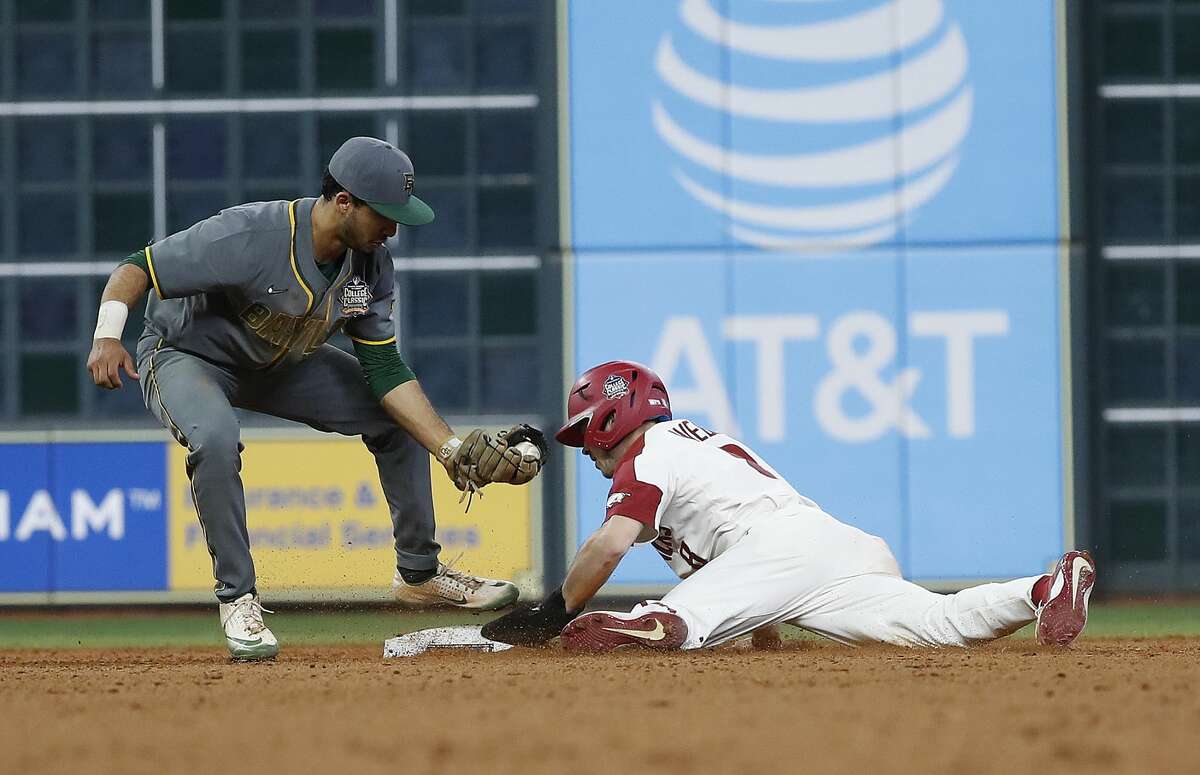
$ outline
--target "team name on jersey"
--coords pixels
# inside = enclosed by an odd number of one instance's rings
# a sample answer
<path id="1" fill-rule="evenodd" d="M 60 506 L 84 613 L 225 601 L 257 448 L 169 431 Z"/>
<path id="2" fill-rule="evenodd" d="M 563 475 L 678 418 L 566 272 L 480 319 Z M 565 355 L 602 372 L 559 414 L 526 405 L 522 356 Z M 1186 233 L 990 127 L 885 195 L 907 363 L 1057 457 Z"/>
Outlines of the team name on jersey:
<path id="1" fill-rule="evenodd" d="M 675 551 L 675 542 L 672 528 L 660 526 L 659 534 L 651 544 L 654 548 L 666 562 L 670 563 Z M 696 571 L 710 561 L 697 554 L 687 546 L 686 539 L 679 543 L 679 557 Z"/>
<path id="2" fill-rule="evenodd" d="M 688 420 L 682 420 L 676 427 L 671 429 L 669 432 L 683 438 L 699 442 L 703 442 L 715 435 L 714 433 L 698 426 Z"/>
<path id="3" fill-rule="evenodd" d="M 687 420 L 682 420 L 676 427 L 671 429 L 671 433 L 680 437 L 694 441 L 703 442 L 717 435 Z M 752 468 L 768 478 L 777 479 L 775 475 L 758 463 L 749 452 L 735 444 L 726 444 L 719 448 L 726 453 L 743 460 Z"/>
<path id="4" fill-rule="evenodd" d="M 261 338 L 273 345 L 279 347 L 289 346 L 294 349 L 300 349 L 304 355 L 311 354 L 334 334 L 345 321 L 340 318 L 330 327 L 327 320 L 322 317 L 310 317 L 306 319 L 300 316 L 293 316 L 277 311 L 273 311 L 261 303 L 253 303 L 240 314 L 240 319 Z"/>

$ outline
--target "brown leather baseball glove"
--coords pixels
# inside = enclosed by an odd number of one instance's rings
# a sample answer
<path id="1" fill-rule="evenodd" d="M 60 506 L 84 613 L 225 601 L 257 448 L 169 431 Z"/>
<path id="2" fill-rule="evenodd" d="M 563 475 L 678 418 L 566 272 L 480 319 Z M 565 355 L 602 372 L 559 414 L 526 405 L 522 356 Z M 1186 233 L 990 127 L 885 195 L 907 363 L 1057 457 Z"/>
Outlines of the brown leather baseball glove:
<path id="1" fill-rule="evenodd" d="M 548 453 L 548 446 L 542 431 L 525 424 L 520 424 L 493 436 L 483 429 L 474 429 L 456 445 L 447 441 L 437 456 L 460 491 L 474 491 L 490 483 L 524 484 L 532 480 L 540 472 Z M 532 447 L 517 447 L 523 442 L 528 442 Z"/>

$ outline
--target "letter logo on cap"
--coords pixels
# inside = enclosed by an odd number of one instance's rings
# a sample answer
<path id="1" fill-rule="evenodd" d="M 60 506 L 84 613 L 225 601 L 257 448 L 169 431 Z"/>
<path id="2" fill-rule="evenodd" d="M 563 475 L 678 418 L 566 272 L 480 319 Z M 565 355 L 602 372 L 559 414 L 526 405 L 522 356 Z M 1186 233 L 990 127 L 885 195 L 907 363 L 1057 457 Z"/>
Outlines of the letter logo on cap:
<path id="1" fill-rule="evenodd" d="M 407 194 L 414 190 L 414 175 L 411 173 L 404 173 L 404 190 Z"/>

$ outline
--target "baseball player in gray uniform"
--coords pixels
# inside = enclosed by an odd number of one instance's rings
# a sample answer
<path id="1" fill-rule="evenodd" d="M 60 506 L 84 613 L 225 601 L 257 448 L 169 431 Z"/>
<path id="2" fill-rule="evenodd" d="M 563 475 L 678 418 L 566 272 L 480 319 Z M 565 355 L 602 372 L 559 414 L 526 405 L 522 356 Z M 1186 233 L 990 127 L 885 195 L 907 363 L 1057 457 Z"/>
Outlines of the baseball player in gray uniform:
<path id="1" fill-rule="evenodd" d="M 87 366 L 98 387 L 121 388 L 121 370 L 141 382 L 145 405 L 188 451 L 187 467 L 196 509 L 212 559 L 221 620 L 230 654 L 241 659 L 273 658 L 279 643 L 264 623 L 248 538 L 236 407 L 301 422 L 322 431 L 361 436 L 375 458 L 393 523 L 397 563 L 392 589 L 398 601 L 416 607 L 445 605 L 491 610 L 514 603 L 519 592 L 513 583 L 477 577 L 439 563 L 427 450 L 437 457 L 460 490 L 473 491 L 491 482 L 526 483 L 540 471 L 546 441 L 527 425 L 494 436 L 478 429 L 460 440 L 431 406 L 410 368 L 399 358 L 392 315 L 394 289 L 392 260 L 384 244 L 400 225 L 417 226 L 433 221 L 434 212 L 414 194 L 414 169 L 405 153 L 375 138 L 355 137 L 343 144 L 330 160 L 319 198 L 244 204 L 226 210 L 134 253 L 114 270 L 103 292 L 94 342 Z M 120 340 L 128 310 L 152 287 L 135 364 Z M 355 356 L 325 342 L 341 329 L 353 340 Z"/>

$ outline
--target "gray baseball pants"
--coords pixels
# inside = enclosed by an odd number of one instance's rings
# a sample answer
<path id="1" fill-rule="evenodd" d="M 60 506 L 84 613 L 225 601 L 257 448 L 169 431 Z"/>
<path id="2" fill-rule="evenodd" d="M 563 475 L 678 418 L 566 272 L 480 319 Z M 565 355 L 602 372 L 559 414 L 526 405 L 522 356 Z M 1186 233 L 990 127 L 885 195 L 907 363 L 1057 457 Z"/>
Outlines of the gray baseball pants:
<path id="1" fill-rule="evenodd" d="M 398 567 L 415 570 L 436 569 L 440 547 L 434 540 L 435 529 L 428 452 L 387 414 L 366 384 L 357 358 L 326 343 L 302 362 L 269 372 L 233 370 L 161 344 L 159 338 L 148 333 L 139 341 L 137 362 L 146 406 L 188 451 L 187 468 L 197 512 L 213 562 L 217 598 L 228 603 L 255 589 L 255 572 L 249 544 L 244 491 L 240 476 L 242 443 L 235 407 L 304 423 L 320 431 L 360 436 L 374 456 L 392 520 Z"/>

